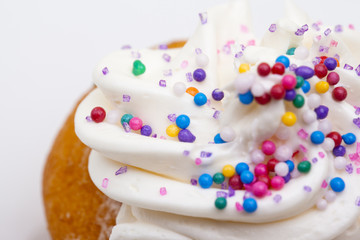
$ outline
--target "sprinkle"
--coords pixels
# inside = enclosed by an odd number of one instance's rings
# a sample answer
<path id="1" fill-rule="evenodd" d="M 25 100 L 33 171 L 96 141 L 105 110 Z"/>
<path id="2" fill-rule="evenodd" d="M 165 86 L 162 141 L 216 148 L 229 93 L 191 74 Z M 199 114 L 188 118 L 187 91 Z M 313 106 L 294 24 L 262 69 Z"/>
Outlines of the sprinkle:
<path id="1" fill-rule="evenodd" d="M 360 196 L 358 196 L 355 201 L 355 205 L 358 206 L 360 206 Z"/>
<path id="2" fill-rule="evenodd" d="M 228 189 L 228 186 L 226 182 L 223 182 L 221 185 L 221 189 Z"/>
<path id="3" fill-rule="evenodd" d="M 107 75 L 109 72 L 108 68 L 106 67 L 102 69 L 102 71 L 103 75 Z"/>
<path id="4" fill-rule="evenodd" d="M 181 68 L 185 69 L 188 65 L 188 61 L 186 60 L 184 60 L 181 64 Z"/>
<path id="5" fill-rule="evenodd" d="M 294 72 L 297 68 L 297 65 L 296 64 L 292 64 L 289 66 L 289 70 Z"/>
<path id="6" fill-rule="evenodd" d="M 295 35 L 300 36 L 304 35 L 304 31 L 301 29 L 297 29 L 297 32 L 296 30 Z"/>
<path id="7" fill-rule="evenodd" d="M 317 23 L 313 23 L 312 26 L 316 31 L 320 31 L 320 28 Z"/>
<path id="8" fill-rule="evenodd" d="M 307 24 L 303 25 L 301 28 L 304 32 L 308 31 L 309 28 Z"/>
<path id="9" fill-rule="evenodd" d="M 213 115 L 214 120 L 215 119 L 218 119 L 220 114 L 220 111 L 216 110 Z"/>
<path id="10" fill-rule="evenodd" d="M 159 47 L 159 49 L 164 50 L 168 49 L 168 46 L 165 44 L 160 44 Z"/>
<path id="11" fill-rule="evenodd" d="M 356 170 L 357 174 L 360 174 L 360 168 L 357 168 Z"/>
<path id="12" fill-rule="evenodd" d="M 133 57 L 137 59 L 138 59 L 142 56 L 141 55 L 138 51 L 133 51 L 131 52 L 132 56 Z"/>
<path id="13" fill-rule="evenodd" d="M 338 43 L 337 41 L 333 40 L 331 40 L 330 46 L 335 47 L 337 47 Z"/>
<path id="14" fill-rule="evenodd" d="M 304 190 L 307 192 L 311 192 L 312 190 L 313 189 L 309 186 L 304 186 Z"/>
<path id="15" fill-rule="evenodd" d="M 160 139 L 164 140 L 168 139 L 164 136 L 160 136 Z"/>
<path id="16" fill-rule="evenodd" d="M 320 63 L 321 62 L 321 58 L 319 57 L 315 57 L 312 62 L 314 66 L 315 65 L 316 65 Z"/>
<path id="17" fill-rule="evenodd" d="M 235 192 L 233 188 L 230 186 L 229 187 L 229 191 L 228 196 L 231 197 L 235 196 Z"/>
<path id="18" fill-rule="evenodd" d="M 317 35 L 314 40 L 318 41 L 317 42 L 321 40 L 322 36 L 321 38 L 321 35 Z"/>
<path id="19" fill-rule="evenodd" d="M 85 118 L 88 122 L 92 122 L 91 116 L 86 116 L 86 118 Z"/>
<path id="20" fill-rule="evenodd" d="M 196 158 L 195 160 L 195 164 L 198 165 L 200 165 L 202 162 L 201 158 Z"/>
<path id="21" fill-rule="evenodd" d="M 249 41 L 248 41 L 247 45 L 250 46 L 255 46 L 255 40 L 253 39 Z"/>
<path id="22" fill-rule="evenodd" d="M 222 197 L 227 198 L 228 196 L 228 194 L 226 192 L 222 191 L 217 191 L 216 194 L 217 198 Z"/>
<path id="23" fill-rule="evenodd" d="M 240 31 L 245 33 L 249 32 L 249 30 L 247 26 L 242 24 L 240 26 Z"/>
<path id="24" fill-rule="evenodd" d="M 360 66 L 359 64 L 355 70 L 356 73 L 359 77 L 360 75 Z"/>
<path id="25" fill-rule="evenodd" d="M 322 185 L 321 183 L 321 188 L 325 188 L 323 189 L 327 188 L 328 184 L 326 180 L 323 180 Z"/>
<path id="26" fill-rule="evenodd" d="M 342 32 L 343 30 L 341 25 L 336 25 L 334 29 L 335 32 Z"/>
<path id="27" fill-rule="evenodd" d="M 165 53 L 162 55 L 162 57 L 166 62 L 170 62 L 171 58 L 171 56 Z"/>
<path id="28" fill-rule="evenodd" d="M 282 196 L 280 194 L 276 194 L 273 198 L 274 202 L 277 203 L 278 203 L 282 200 Z"/>
<path id="29" fill-rule="evenodd" d="M 349 24 L 349 29 L 354 30 L 355 28 L 353 24 Z"/>
<path id="30" fill-rule="evenodd" d="M 306 139 L 307 138 L 309 134 L 303 129 L 300 129 L 297 134 L 298 134 L 299 137 L 303 139 Z"/>
<path id="31" fill-rule="evenodd" d="M 191 182 L 192 185 L 196 186 L 197 184 L 197 180 L 194 178 L 192 178 L 190 182 Z"/>
<path id="32" fill-rule="evenodd" d="M 170 69 L 166 70 L 165 69 L 163 73 L 164 75 L 165 76 L 172 76 L 172 70 Z"/>
<path id="33" fill-rule="evenodd" d="M 329 28 L 328 28 L 324 31 L 324 35 L 327 36 L 331 33 L 331 29 Z"/>
<path id="34" fill-rule="evenodd" d="M 185 156 L 189 156 L 190 152 L 191 151 L 185 150 L 183 152 L 184 157 Z"/>
<path id="35" fill-rule="evenodd" d="M 329 49 L 329 47 L 324 46 L 320 45 L 319 48 L 319 52 L 324 53 L 328 53 Z"/>
<path id="36" fill-rule="evenodd" d="M 318 160 L 315 156 L 312 160 L 312 164 L 313 162 L 314 164 L 318 162 Z"/>
<path id="37" fill-rule="evenodd" d="M 304 145 L 300 144 L 299 143 L 299 147 L 302 152 L 306 153 L 307 151 L 307 149 Z"/>
<path id="38" fill-rule="evenodd" d="M 164 80 L 160 80 L 159 82 L 159 86 L 162 87 L 166 87 L 166 81 Z"/>
<path id="39" fill-rule="evenodd" d="M 131 49 L 131 46 L 129 45 L 124 45 L 120 48 L 123 50 L 127 49 Z"/>
<path id="40" fill-rule="evenodd" d="M 192 74 L 193 73 L 190 72 L 186 73 L 186 78 L 188 82 L 192 82 L 193 80 Z"/>
<path id="41" fill-rule="evenodd" d="M 202 12 L 204 13 L 199 13 L 199 17 L 200 17 L 201 24 L 203 24 L 203 25 L 207 23 L 207 19 L 208 15 L 207 17 L 207 12 Z"/>
<path id="42" fill-rule="evenodd" d="M 129 95 L 125 95 L 124 93 L 123 98 L 123 102 L 130 102 L 131 97 Z"/>
<path id="43" fill-rule="evenodd" d="M 335 54 L 334 57 L 336 59 L 339 61 L 340 61 L 340 56 L 337 54 Z"/>
<path id="44" fill-rule="evenodd" d="M 152 135 L 153 138 L 157 138 L 157 134 L 156 133 Z"/>
<path id="45" fill-rule="evenodd" d="M 170 114 L 169 113 L 168 118 L 171 122 L 175 122 L 177 117 L 176 114 Z"/>
<path id="46" fill-rule="evenodd" d="M 350 164 L 346 165 L 345 170 L 348 174 L 352 174 L 353 172 L 353 166 L 350 162 Z"/>
<path id="47" fill-rule="evenodd" d="M 320 158 L 324 158 L 325 156 L 326 155 L 322 152 L 319 152 L 318 154 Z"/>
<path id="48" fill-rule="evenodd" d="M 109 187 L 108 186 L 109 179 L 108 178 L 104 178 L 102 183 L 102 187 L 105 188 Z"/>
<path id="49" fill-rule="evenodd" d="M 167 194 L 167 192 L 166 187 L 161 187 L 160 190 L 160 195 L 163 196 Z"/>
<path id="50" fill-rule="evenodd" d="M 122 124 L 125 131 L 126 133 L 127 131 L 127 133 L 131 131 L 131 129 L 128 123 L 126 122 L 125 122 Z"/>
<path id="51" fill-rule="evenodd" d="M 353 123 L 358 127 L 360 128 L 360 116 L 359 118 L 355 118 L 353 119 Z"/>
<path id="52" fill-rule="evenodd" d="M 270 33 L 271 32 L 275 32 L 277 27 L 276 24 L 271 24 L 269 28 Z"/>
<path id="53" fill-rule="evenodd" d="M 198 55 L 202 53 L 202 52 L 201 48 L 196 48 L 195 51 L 196 54 Z"/>
<path id="54" fill-rule="evenodd" d="M 212 156 L 212 153 L 210 152 L 201 151 L 200 156 L 202 158 L 208 158 Z"/>
<path id="55" fill-rule="evenodd" d="M 239 51 L 241 52 L 239 52 L 235 54 L 235 58 L 241 58 L 243 56 L 243 52 Z"/>
<path id="56" fill-rule="evenodd" d="M 243 211 L 243 209 L 242 205 L 238 202 L 236 202 L 235 205 L 237 211 L 239 212 Z M 360 203 L 360 200 L 359 201 Z"/>
<path id="57" fill-rule="evenodd" d="M 345 70 L 353 70 L 353 67 L 351 65 L 345 64 L 344 67 Z"/>
<path id="58" fill-rule="evenodd" d="M 229 45 L 227 43 L 225 46 L 224 44 L 222 51 L 226 54 L 230 54 L 231 53 L 231 49 Z"/>
<path id="59" fill-rule="evenodd" d="M 123 166 L 125 167 L 120 167 L 120 169 L 119 169 L 115 172 L 115 176 L 116 175 L 122 174 L 127 172 L 127 166 Z"/>
<path id="60" fill-rule="evenodd" d="M 248 198 L 253 198 L 254 197 L 253 193 L 249 191 L 245 191 L 243 198 L 243 200 L 247 199 Z"/>

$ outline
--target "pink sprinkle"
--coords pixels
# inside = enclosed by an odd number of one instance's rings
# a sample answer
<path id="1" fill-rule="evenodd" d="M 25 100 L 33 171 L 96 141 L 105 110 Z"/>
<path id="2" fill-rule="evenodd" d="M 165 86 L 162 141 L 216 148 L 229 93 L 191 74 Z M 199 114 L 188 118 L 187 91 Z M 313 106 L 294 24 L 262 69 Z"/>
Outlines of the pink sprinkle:
<path id="1" fill-rule="evenodd" d="M 160 190 L 160 195 L 163 196 L 167 194 L 167 192 L 166 187 L 161 187 Z"/>
<path id="2" fill-rule="evenodd" d="M 359 153 L 353 153 L 348 155 L 351 161 L 355 161 L 359 159 L 360 157 Z"/>
<path id="3" fill-rule="evenodd" d="M 328 184 L 326 181 L 327 180 L 323 180 L 321 187 L 321 188 L 325 188 L 323 189 L 327 188 Z"/>
<path id="4" fill-rule="evenodd" d="M 183 68 L 183 69 L 187 67 L 188 66 L 188 62 L 189 61 L 185 60 L 181 63 L 181 68 Z"/>
<path id="5" fill-rule="evenodd" d="M 254 46 L 255 44 L 255 40 L 254 39 L 249 41 L 248 42 L 248 46 Z"/>
<path id="6" fill-rule="evenodd" d="M 160 139 L 166 140 L 166 137 L 164 136 L 160 136 Z"/>
<path id="7" fill-rule="evenodd" d="M 354 30 L 355 28 L 353 24 L 349 24 L 349 29 Z"/>
<path id="8" fill-rule="evenodd" d="M 309 159 L 307 157 L 303 157 L 302 161 L 307 161 Z"/>
<path id="9" fill-rule="evenodd" d="M 201 158 L 196 158 L 195 160 L 195 164 L 198 165 L 200 165 L 202 162 Z"/>
<path id="10" fill-rule="evenodd" d="M 307 151 L 307 149 L 304 145 L 300 144 L 299 143 L 299 147 L 302 152 L 306 153 Z"/>
<path id="11" fill-rule="evenodd" d="M 356 149 L 357 153 L 360 153 L 360 142 L 357 142 L 357 151 Z"/>
<path id="12" fill-rule="evenodd" d="M 356 170 L 357 174 L 360 174 L 360 168 L 357 168 Z"/>
<path id="13" fill-rule="evenodd" d="M 102 187 L 105 188 L 109 187 L 108 186 L 109 179 L 108 178 L 104 178 L 102 183 Z"/>
<path id="14" fill-rule="evenodd" d="M 241 24 L 240 27 L 240 31 L 246 33 L 249 31 L 248 27 L 245 25 Z"/>
<path id="15" fill-rule="evenodd" d="M 299 137 L 303 139 L 306 139 L 307 138 L 309 134 L 303 129 L 300 129 L 297 134 L 298 134 Z"/>
<path id="16" fill-rule="evenodd" d="M 338 43 L 337 41 L 333 40 L 331 40 L 330 46 L 337 47 Z"/>
<path id="17" fill-rule="evenodd" d="M 227 43 L 227 45 L 230 45 L 235 44 L 235 41 L 233 40 L 229 40 Z"/>
<path id="18" fill-rule="evenodd" d="M 242 205 L 238 202 L 235 203 L 236 210 L 240 212 L 244 210 L 243 209 Z"/>
<path id="19" fill-rule="evenodd" d="M 319 35 L 315 37 L 319 42 L 321 39 L 321 35 Z"/>
<path id="20" fill-rule="evenodd" d="M 326 155 L 322 152 L 319 152 L 318 154 L 320 158 L 324 158 L 325 156 Z"/>
<path id="21" fill-rule="evenodd" d="M 217 54 L 220 54 L 220 50 L 218 48 L 217 50 Z"/>

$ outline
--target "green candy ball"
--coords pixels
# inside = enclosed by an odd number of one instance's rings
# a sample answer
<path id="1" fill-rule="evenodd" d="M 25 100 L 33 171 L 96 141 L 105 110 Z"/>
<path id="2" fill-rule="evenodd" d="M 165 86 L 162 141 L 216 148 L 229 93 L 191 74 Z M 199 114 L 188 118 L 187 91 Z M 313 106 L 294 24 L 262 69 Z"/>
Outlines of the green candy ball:
<path id="1" fill-rule="evenodd" d="M 215 173 L 213 176 L 213 182 L 217 184 L 220 184 L 224 182 L 225 178 L 225 176 L 221 173 Z"/>
<path id="2" fill-rule="evenodd" d="M 295 87 L 297 89 L 302 87 L 304 83 L 304 78 L 300 76 L 296 76 L 297 83 Z"/>
<path id="3" fill-rule="evenodd" d="M 311 167 L 311 163 L 308 161 L 303 161 L 299 163 L 297 167 L 298 171 L 302 173 L 308 173 L 310 171 Z"/>
<path id="4" fill-rule="evenodd" d="M 144 73 L 146 69 L 145 65 L 139 60 L 135 60 L 133 63 L 133 68 L 132 73 L 136 76 L 138 76 Z"/>
<path id="5" fill-rule="evenodd" d="M 225 208 L 227 204 L 227 202 L 226 198 L 222 197 L 220 197 L 216 199 L 215 202 L 215 206 L 216 208 L 221 210 Z"/>
<path id="6" fill-rule="evenodd" d="M 303 107 L 303 106 L 305 102 L 305 100 L 303 96 L 299 94 L 298 93 L 293 101 L 293 105 L 297 108 L 299 108 Z"/>

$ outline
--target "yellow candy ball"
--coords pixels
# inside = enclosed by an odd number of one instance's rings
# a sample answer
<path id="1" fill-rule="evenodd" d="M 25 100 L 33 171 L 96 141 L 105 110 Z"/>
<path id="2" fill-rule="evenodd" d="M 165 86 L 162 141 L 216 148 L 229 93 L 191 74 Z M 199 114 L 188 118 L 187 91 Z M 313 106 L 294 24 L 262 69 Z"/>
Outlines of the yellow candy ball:
<path id="1" fill-rule="evenodd" d="M 174 137 L 178 136 L 179 133 L 181 129 L 175 124 L 171 124 L 173 125 L 169 125 L 166 130 L 166 134 L 171 137 Z"/>
<path id="2" fill-rule="evenodd" d="M 244 73 L 250 70 L 250 68 L 249 64 L 244 63 L 239 66 L 239 71 L 240 73 Z"/>
<path id="3" fill-rule="evenodd" d="M 232 177 L 235 173 L 235 168 L 231 165 L 225 165 L 222 170 L 223 175 L 226 177 Z"/>
<path id="4" fill-rule="evenodd" d="M 291 112 L 286 112 L 282 117 L 282 119 L 281 119 L 284 125 L 288 126 L 292 126 L 296 123 L 297 119 L 295 114 Z"/>
<path id="5" fill-rule="evenodd" d="M 325 81 L 320 81 L 316 83 L 315 88 L 317 92 L 321 94 L 326 93 L 329 89 L 329 83 Z"/>

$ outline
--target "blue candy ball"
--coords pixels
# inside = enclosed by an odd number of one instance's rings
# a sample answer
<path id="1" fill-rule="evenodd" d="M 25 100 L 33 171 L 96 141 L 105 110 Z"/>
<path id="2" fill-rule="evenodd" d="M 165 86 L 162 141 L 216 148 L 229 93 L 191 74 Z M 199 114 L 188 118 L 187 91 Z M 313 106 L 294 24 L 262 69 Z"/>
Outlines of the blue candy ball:
<path id="1" fill-rule="evenodd" d="M 215 144 L 219 144 L 226 143 L 226 141 L 225 141 L 220 137 L 220 133 L 218 133 L 214 138 L 214 142 Z"/>
<path id="2" fill-rule="evenodd" d="M 293 171 L 295 166 L 293 161 L 289 160 L 286 160 L 285 162 L 288 166 L 289 168 L 289 172 L 292 172 Z"/>
<path id="3" fill-rule="evenodd" d="M 213 182 L 212 176 L 208 174 L 204 173 L 206 174 L 202 174 L 199 178 L 198 182 L 201 187 L 206 189 L 211 187 Z"/>
<path id="4" fill-rule="evenodd" d="M 330 182 L 330 185 L 333 191 L 336 192 L 342 192 L 345 188 L 345 183 L 342 178 L 338 177 L 333 178 Z"/>
<path id="5" fill-rule="evenodd" d="M 196 105 L 201 106 L 205 104 L 206 104 L 207 100 L 207 98 L 205 94 L 201 93 L 197 93 L 194 97 L 194 101 Z"/>
<path id="6" fill-rule="evenodd" d="M 348 134 L 344 134 L 342 137 L 343 141 L 347 144 L 350 145 L 356 142 L 356 138 L 355 134 L 351 133 L 346 133 Z"/>
<path id="7" fill-rule="evenodd" d="M 241 162 L 237 164 L 235 168 L 236 173 L 241 176 L 241 174 L 244 170 L 245 171 L 249 170 L 249 168 L 248 164 L 244 163 L 245 162 Z"/>
<path id="8" fill-rule="evenodd" d="M 239 94 L 239 98 L 240 102 L 247 105 L 251 103 L 252 102 L 254 98 L 251 92 L 251 91 L 246 92 L 248 93 L 243 94 Z"/>
<path id="9" fill-rule="evenodd" d="M 257 203 L 255 199 L 253 198 L 248 198 L 246 199 L 245 199 L 243 204 L 243 208 L 246 212 L 251 213 L 255 212 L 257 209 Z"/>
<path id="10" fill-rule="evenodd" d="M 246 184 L 250 184 L 253 181 L 254 177 L 253 173 L 248 170 L 244 170 L 241 174 L 240 176 L 242 183 Z"/>
<path id="11" fill-rule="evenodd" d="M 312 133 L 310 137 L 312 143 L 316 144 L 320 144 L 324 142 L 325 136 L 321 131 L 316 131 L 312 132 Z"/>
<path id="12" fill-rule="evenodd" d="M 311 86 L 309 82 L 305 80 L 304 81 L 304 82 L 301 88 L 302 90 L 305 94 L 309 92 L 311 88 Z"/>
<path id="13" fill-rule="evenodd" d="M 283 63 L 282 64 L 286 67 L 284 68 L 288 68 L 290 64 L 290 62 L 289 58 L 283 55 L 282 55 L 278 57 L 275 62 Z"/>
<path id="14" fill-rule="evenodd" d="M 190 119 L 187 115 L 181 114 L 183 115 L 179 115 L 176 119 L 176 125 L 180 128 L 184 129 L 188 127 L 190 123 Z"/>

